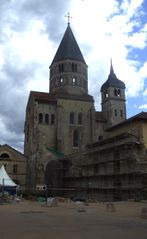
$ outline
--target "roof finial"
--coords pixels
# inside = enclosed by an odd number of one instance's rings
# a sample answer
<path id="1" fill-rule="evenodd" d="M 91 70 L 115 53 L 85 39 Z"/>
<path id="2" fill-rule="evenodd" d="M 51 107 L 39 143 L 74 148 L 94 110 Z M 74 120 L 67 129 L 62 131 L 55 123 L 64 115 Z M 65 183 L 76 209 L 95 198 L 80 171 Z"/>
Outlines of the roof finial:
<path id="1" fill-rule="evenodd" d="M 70 19 L 73 17 L 71 17 L 69 12 L 67 13 L 69 14 L 64 16 L 68 18 L 68 27 L 70 24 Z"/>
<path id="2" fill-rule="evenodd" d="M 110 70 L 110 74 L 114 74 L 114 71 L 112 63 L 112 59 L 111 57 L 111 61 L 110 65 L 111 63 Z"/>

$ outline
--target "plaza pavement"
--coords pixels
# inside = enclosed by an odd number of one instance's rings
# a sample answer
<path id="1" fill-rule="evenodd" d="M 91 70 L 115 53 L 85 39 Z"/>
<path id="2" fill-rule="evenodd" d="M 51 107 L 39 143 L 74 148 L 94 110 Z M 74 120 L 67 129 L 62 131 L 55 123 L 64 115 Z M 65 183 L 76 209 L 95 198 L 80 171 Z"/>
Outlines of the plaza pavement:
<path id="1" fill-rule="evenodd" d="M 33 201 L 28 201 L 24 200 L 19 202 L 13 202 L 0 205 L 0 239 L 147 239 L 147 219 L 142 218 L 141 215 L 142 208 L 147 208 L 147 203 L 139 202 L 119 202 L 114 204 L 115 210 L 108 209 L 105 203 L 90 203 L 86 205 L 82 203 L 64 202 L 59 202 L 57 207 L 46 206 L 46 204 Z"/>

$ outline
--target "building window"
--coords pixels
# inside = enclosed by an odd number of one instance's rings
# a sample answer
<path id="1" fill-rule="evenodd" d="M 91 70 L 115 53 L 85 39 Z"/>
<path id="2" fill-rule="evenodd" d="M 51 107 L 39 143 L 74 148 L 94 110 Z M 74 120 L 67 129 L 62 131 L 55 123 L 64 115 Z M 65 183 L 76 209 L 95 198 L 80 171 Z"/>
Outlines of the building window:
<path id="1" fill-rule="evenodd" d="M 70 124 L 74 124 L 74 112 L 71 112 L 70 115 Z"/>
<path id="2" fill-rule="evenodd" d="M 109 94 L 108 96 L 108 92 L 107 89 L 104 93 L 104 97 L 107 98 L 108 98 Z"/>
<path id="3" fill-rule="evenodd" d="M 121 96 L 121 90 L 119 89 L 114 89 L 114 96 L 122 97 Z"/>
<path id="4" fill-rule="evenodd" d="M 121 97 L 121 90 L 119 88 L 117 92 L 119 97 Z"/>
<path id="5" fill-rule="evenodd" d="M 79 113 L 78 116 L 78 124 L 81 125 L 82 125 L 82 113 Z"/>
<path id="6" fill-rule="evenodd" d="M 55 118 L 54 114 L 51 114 L 51 125 L 53 125 L 55 120 Z"/>
<path id="7" fill-rule="evenodd" d="M 59 64 L 59 73 L 64 72 L 64 64 Z"/>
<path id="8" fill-rule="evenodd" d="M 72 72 L 77 72 L 77 64 L 72 63 Z"/>
<path id="9" fill-rule="evenodd" d="M 103 138 L 102 134 L 101 136 L 100 134 L 98 137 L 98 140 L 102 140 Z"/>
<path id="10" fill-rule="evenodd" d="M 79 134 L 78 130 L 75 130 L 73 133 L 73 147 L 79 147 Z"/>
<path id="11" fill-rule="evenodd" d="M 123 117 L 123 110 L 120 110 L 120 116 Z"/>
<path id="12" fill-rule="evenodd" d="M 49 115 L 47 114 L 45 114 L 45 123 L 48 124 L 49 122 Z"/>
<path id="13" fill-rule="evenodd" d="M 18 166 L 19 165 L 15 164 L 13 166 L 13 174 L 17 174 L 18 170 Z"/>
<path id="14" fill-rule="evenodd" d="M 39 113 L 39 117 L 38 121 L 39 123 L 43 123 L 43 114 L 41 113 Z"/>
<path id="15" fill-rule="evenodd" d="M 115 108 L 115 116 L 117 116 L 117 110 Z"/>
<path id="16" fill-rule="evenodd" d="M 6 153 L 2 153 L 0 156 L 0 158 L 9 158 L 9 155 Z"/>
<path id="17" fill-rule="evenodd" d="M 72 84 L 75 85 L 76 84 L 76 80 L 75 76 L 72 80 Z"/>
<path id="18" fill-rule="evenodd" d="M 114 89 L 114 96 L 117 96 L 117 89 Z"/>
<path id="19" fill-rule="evenodd" d="M 63 78 L 60 78 L 60 85 L 64 84 L 63 83 Z"/>

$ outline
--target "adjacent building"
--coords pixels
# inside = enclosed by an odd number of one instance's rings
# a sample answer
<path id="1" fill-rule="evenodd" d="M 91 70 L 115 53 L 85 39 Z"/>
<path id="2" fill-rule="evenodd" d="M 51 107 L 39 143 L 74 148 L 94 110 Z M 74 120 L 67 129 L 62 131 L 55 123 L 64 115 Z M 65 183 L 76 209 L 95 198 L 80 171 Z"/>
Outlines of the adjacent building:
<path id="1" fill-rule="evenodd" d="M 3 164 L 7 172 L 10 177 L 16 184 L 20 186 L 21 191 L 24 192 L 26 187 L 26 159 L 23 154 L 18 151 L 10 146 L 6 144 L 2 145 L 0 145 L 0 168 Z M 8 183 L 7 181 L 6 183 Z"/>

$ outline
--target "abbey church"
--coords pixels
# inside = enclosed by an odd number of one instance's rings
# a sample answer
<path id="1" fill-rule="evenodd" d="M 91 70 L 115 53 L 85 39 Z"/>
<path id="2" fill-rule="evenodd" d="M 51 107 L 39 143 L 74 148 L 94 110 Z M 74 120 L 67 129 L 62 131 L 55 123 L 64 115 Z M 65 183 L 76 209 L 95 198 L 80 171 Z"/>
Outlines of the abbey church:
<path id="1" fill-rule="evenodd" d="M 147 196 L 147 112 L 142 112 L 126 120 L 126 109 L 125 86 L 124 82 L 118 79 L 116 75 L 111 61 L 108 77 L 104 82 L 100 89 L 102 110 L 98 112 L 95 108 L 93 96 L 89 95 L 88 90 L 88 68 L 77 42 L 74 36 L 69 23 L 67 27 L 60 44 L 50 66 L 49 89 L 49 93 L 41 92 L 31 91 L 29 97 L 26 109 L 24 154 L 27 159 L 27 169 L 26 186 L 31 194 L 36 192 L 36 185 L 47 185 L 48 193 L 52 196 L 59 195 L 82 199 L 87 197 L 94 198 L 98 200 L 120 200 L 134 197 Z"/>

